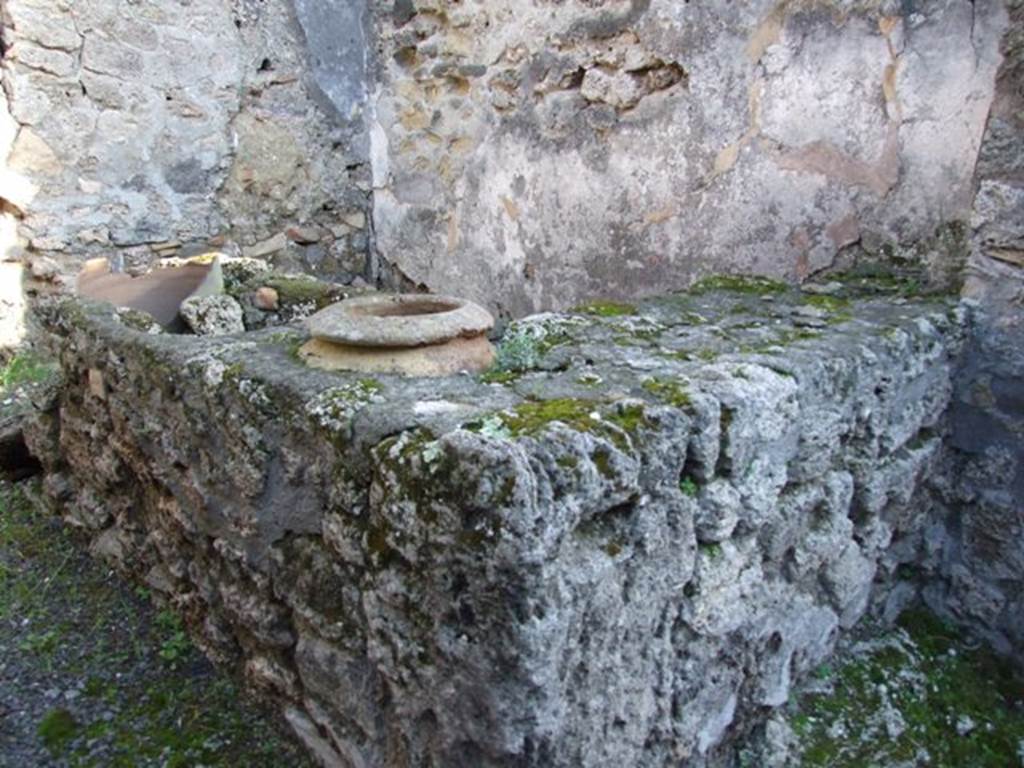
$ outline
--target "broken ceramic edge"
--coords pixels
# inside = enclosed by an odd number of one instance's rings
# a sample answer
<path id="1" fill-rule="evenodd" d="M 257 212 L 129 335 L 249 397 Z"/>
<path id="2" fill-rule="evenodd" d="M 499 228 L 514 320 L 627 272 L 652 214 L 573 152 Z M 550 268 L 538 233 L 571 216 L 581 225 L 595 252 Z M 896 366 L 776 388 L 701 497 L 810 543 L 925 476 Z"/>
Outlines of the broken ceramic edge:
<path id="1" fill-rule="evenodd" d="M 355 347 L 400 348 L 435 345 L 461 338 L 471 338 L 486 334 L 494 325 L 494 317 L 482 307 L 468 300 L 449 296 L 426 294 L 371 294 L 350 298 L 326 307 L 307 319 L 306 324 L 311 336 L 316 340 Z"/>
<path id="2" fill-rule="evenodd" d="M 84 297 L 148 313 L 165 329 L 180 328 L 183 324 L 179 317 L 180 306 L 188 298 L 216 295 L 225 292 L 219 254 L 204 254 L 200 257 L 178 266 L 160 266 L 144 274 L 135 277 L 122 273 L 112 271 L 109 261 L 102 257 L 86 260 L 76 280 L 76 293 Z"/>

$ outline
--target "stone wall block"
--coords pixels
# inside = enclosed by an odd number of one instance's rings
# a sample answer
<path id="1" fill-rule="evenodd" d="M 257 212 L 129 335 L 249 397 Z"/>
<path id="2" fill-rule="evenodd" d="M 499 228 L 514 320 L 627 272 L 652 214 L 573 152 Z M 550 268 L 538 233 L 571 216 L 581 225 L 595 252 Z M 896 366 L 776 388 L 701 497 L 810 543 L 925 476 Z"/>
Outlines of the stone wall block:
<path id="1" fill-rule="evenodd" d="M 939 412 L 965 316 L 952 313 L 949 301 L 852 301 L 850 318 L 766 354 L 761 324 L 738 329 L 712 361 L 674 352 L 705 348 L 748 296 L 716 291 L 639 304 L 629 328 L 659 327 L 658 344 L 609 342 L 624 333 L 620 318 L 548 314 L 534 321 L 566 333 L 539 368 L 506 385 L 464 376 L 425 380 L 314 371 L 289 355 L 294 333 L 281 329 L 218 337 L 151 333 L 100 306 L 68 297 L 40 306 L 40 319 L 55 336 L 68 383 L 33 434 L 50 478 L 45 487 L 64 503 L 66 519 L 90 528 L 96 550 L 171 599 L 204 650 L 244 671 L 248 681 L 275 702 L 310 749 L 337 765 L 699 765 L 722 753 L 831 651 L 837 635 L 869 610 L 895 605 L 906 568 L 929 552 L 926 568 L 942 568 L 935 526 L 952 497 L 933 501 L 929 477 L 942 471 L 945 419 L 914 412 L 915 437 L 904 442 L 904 414 L 895 406 L 932 391 Z M 943 587 L 977 603 L 957 614 L 999 627 L 1013 598 L 959 578 Z M 818 440 L 831 447 L 801 474 L 802 448 Z M 803 297 L 782 291 L 771 302 L 784 318 Z M 833 422 L 817 428 L 824 401 L 837 401 Z"/>

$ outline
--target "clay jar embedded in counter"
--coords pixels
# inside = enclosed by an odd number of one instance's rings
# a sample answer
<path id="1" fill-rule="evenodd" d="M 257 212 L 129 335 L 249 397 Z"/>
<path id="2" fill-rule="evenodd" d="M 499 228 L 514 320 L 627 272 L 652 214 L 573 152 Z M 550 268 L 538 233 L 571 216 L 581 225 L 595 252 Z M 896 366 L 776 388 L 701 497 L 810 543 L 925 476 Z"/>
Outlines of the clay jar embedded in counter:
<path id="1" fill-rule="evenodd" d="M 491 314 L 475 303 L 455 297 L 424 294 L 371 294 L 345 300 L 329 306 L 310 317 L 306 323 L 312 338 L 300 348 L 299 355 L 309 366 L 323 369 L 402 374 L 412 376 L 448 376 L 464 371 L 478 372 L 489 368 L 494 358 L 494 349 L 486 337 L 494 322 Z"/>

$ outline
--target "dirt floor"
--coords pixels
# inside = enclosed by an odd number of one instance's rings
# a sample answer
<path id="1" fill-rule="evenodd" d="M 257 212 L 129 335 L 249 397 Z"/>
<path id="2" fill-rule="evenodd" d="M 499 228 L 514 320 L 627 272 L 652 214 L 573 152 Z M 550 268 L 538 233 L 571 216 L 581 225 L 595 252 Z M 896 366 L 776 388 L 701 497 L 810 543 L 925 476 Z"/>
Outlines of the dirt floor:
<path id="1" fill-rule="evenodd" d="M 0 766 L 14 768 L 41 766 L 88 766 L 120 768 L 196 766 L 299 767 L 311 766 L 300 749 L 287 738 L 270 715 L 245 697 L 232 680 L 214 669 L 190 643 L 174 614 L 153 606 L 145 589 L 133 589 L 87 554 L 86 544 L 57 519 L 40 514 L 26 499 L 27 486 L 0 482 Z"/>

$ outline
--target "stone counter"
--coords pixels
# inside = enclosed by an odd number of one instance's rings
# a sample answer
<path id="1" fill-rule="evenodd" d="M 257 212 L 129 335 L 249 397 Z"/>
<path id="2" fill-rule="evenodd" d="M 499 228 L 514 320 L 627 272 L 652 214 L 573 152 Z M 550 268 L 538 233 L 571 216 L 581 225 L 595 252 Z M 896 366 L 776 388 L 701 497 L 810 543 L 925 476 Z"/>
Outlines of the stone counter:
<path id="1" fill-rule="evenodd" d="M 928 556 L 924 530 L 931 508 L 922 482 L 942 458 L 947 407 L 969 313 L 953 302 L 810 296 L 768 282 L 706 282 L 704 290 L 629 306 L 603 303 L 514 322 L 505 332 L 498 373 L 427 380 L 309 371 L 294 357 L 303 332 L 287 328 L 208 338 L 146 333 L 131 315 L 69 299 L 42 310 L 55 337 L 67 381 L 56 408 L 28 430 L 27 441 L 46 466 L 45 489 L 69 521 L 94 531 L 93 549 L 176 606 L 211 657 L 242 669 L 249 682 L 279 704 L 286 720 L 327 766 L 698 766 L 723 764 L 738 737 L 786 700 L 790 685 L 829 656 L 837 636 L 872 607 L 891 616 L 917 595 L 903 567 Z"/>

